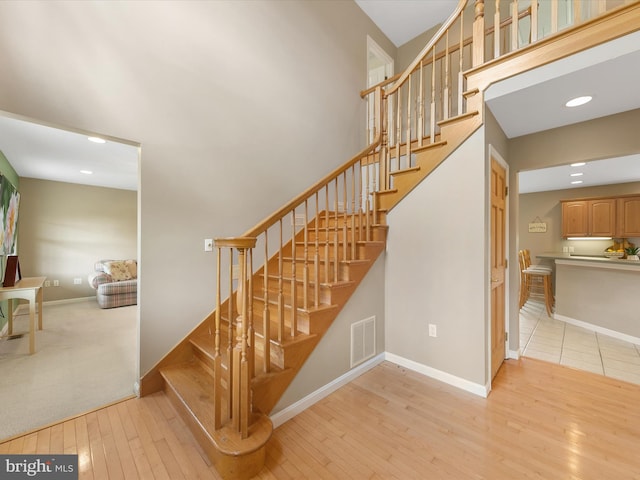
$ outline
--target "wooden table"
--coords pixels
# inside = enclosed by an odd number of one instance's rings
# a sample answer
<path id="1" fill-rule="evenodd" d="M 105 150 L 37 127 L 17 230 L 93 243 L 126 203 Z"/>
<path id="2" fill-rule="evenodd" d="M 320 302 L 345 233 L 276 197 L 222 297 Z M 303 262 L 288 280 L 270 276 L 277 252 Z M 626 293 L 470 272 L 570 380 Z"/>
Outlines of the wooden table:
<path id="1" fill-rule="evenodd" d="M 42 331 L 42 315 L 43 287 L 46 277 L 28 277 L 20 279 L 13 287 L 0 287 L 0 300 L 8 300 L 8 334 L 13 335 L 13 298 L 24 299 L 29 300 L 29 313 L 30 317 L 29 330 L 29 354 L 35 353 L 35 324 L 36 302 L 38 307 L 38 329 Z"/>

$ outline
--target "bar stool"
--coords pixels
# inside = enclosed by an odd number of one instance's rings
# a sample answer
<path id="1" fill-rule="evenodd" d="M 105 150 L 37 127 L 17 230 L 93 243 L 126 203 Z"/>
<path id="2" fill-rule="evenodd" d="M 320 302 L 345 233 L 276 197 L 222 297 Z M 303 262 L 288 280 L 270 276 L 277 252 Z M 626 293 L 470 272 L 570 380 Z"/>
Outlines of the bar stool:
<path id="1" fill-rule="evenodd" d="M 521 275 L 520 282 L 520 308 L 522 308 L 529 298 L 532 293 L 537 293 L 544 296 L 546 309 L 549 316 L 552 316 L 552 310 L 554 303 L 552 284 L 552 272 L 551 268 L 543 266 L 531 266 L 527 261 L 527 256 L 524 250 L 519 250 L 519 263 Z"/>
<path id="2" fill-rule="evenodd" d="M 520 251 L 522 251 L 524 255 L 526 268 L 529 269 L 533 269 L 549 271 L 553 271 L 552 267 L 546 265 L 534 264 L 531 263 L 530 251 L 528 249 L 524 249 Z"/>

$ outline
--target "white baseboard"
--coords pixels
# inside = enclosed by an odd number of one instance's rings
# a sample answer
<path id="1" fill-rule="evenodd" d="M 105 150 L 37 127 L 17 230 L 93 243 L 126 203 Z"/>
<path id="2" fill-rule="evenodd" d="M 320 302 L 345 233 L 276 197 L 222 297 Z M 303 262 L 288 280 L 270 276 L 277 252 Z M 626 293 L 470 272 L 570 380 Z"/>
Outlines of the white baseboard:
<path id="1" fill-rule="evenodd" d="M 385 359 L 391 362 L 440 381 L 482 397 L 486 398 L 490 390 L 490 383 L 486 385 L 481 385 L 453 375 L 393 354 L 386 352 Z"/>
<path id="2" fill-rule="evenodd" d="M 519 347 L 517 350 L 508 350 L 507 354 L 507 358 L 516 360 L 520 358 L 521 354 L 521 351 Z"/>
<path id="3" fill-rule="evenodd" d="M 305 410 L 356 378 L 384 361 L 385 357 L 384 353 L 376 356 L 364 363 L 358 366 L 296 402 L 280 411 L 270 416 L 274 428 L 276 428 Z"/>
<path id="4" fill-rule="evenodd" d="M 640 345 L 640 338 L 612 330 L 569 317 L 558 314 L 554 314 L 554 318 L 561 321 L 596 332 L 631 343 L 638 345 Z"/>
<path id="5" fill-rule="evenodd" d="M 89 297 L 82 297 L 76 298 L 46 301 L 43 302 L 43 306 L 48 305 L 68 304 L 86 302 L 92 301 L 96 301 L 96 296 L 91 296 Z M 19 305 L 14 311 L 14 316 L 21 315 L 25 315 L 29 313 L 29 303 L 24 303 Z M 37 310 L 37 302 L 36 304 L 36 312 Z"/>
<path id="6" fill-rule="evenodd" d="M 386 360 L 395 364 L 471 393 L 486 398 L 490 390 L 490 383 L 483 386 L 455 376 L 387 352 L 376 356 L 368 361 L 362 364 L 280 411 L 270 416 L 274 428 L 278 427 L 351 381 Z"/>

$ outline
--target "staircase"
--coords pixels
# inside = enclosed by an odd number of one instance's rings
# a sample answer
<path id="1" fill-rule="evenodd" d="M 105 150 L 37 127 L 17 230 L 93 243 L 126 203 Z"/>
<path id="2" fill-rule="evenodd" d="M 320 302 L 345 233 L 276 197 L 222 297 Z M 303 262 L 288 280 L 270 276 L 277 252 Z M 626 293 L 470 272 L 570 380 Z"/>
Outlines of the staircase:
<path id="1" fill-rule="evenodd" d="M 265 447 L 274 428 L 267 417 L 377 258 L 384 251 L 387 233 L 386 214 L 483 124 L 483 91 L 494 81 L 565 56 L 640 28 L 640 1 L 606 12 L 602 1 L 596 19 L 574 26 L 563 34 L 554 31 L 552 37 L 539 40 L 537 30 L 530 31 L 526 47 L 505 48 L 505 38 L 522 38 L 518 25 L 525 16 L 535 25 L 539 21 L 536 2 L 521 12 L 514 1 L 506 19 L 501 18 L 500 8 L 492 15 L 484 15 L 484 2 L 461 0 L 454 13 L 405 72 L 361 93 L 375 116 L 366 123 L 375 126 L 368 147 L 240 237 L 217 239 L 216 309 L 142 379 L 141 395 L 164 389 L 223 478 L 244 479 L 258 474 L 265 462 Z M 494 40 L 493 58 L 485 59 L 486 39 Z M 493 26 L 485 27 L 485 17 L 493 18 Z M 473 37 L 465 37 L 467 27 L 472 27 Z M 562 45 L 554 54 L 549 45 Z M 465 16 L 474 18 L 472 23 L 465 24 Z M 581 42 L 574 42 L 579 31 Z"/>

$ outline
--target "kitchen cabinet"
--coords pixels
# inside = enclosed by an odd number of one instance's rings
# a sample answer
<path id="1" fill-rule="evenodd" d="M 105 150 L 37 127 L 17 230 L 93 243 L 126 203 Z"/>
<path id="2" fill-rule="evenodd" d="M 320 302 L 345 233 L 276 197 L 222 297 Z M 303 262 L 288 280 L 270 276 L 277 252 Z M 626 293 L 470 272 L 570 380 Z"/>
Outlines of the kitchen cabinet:
<path id="1" fill-rule="evenodd" d="M 622 197 L 617 199 L 617 237 L 640 237 L 640 196 L 632 196 L 628 197 Z"/>
<path id="2" fill-rule="evenodd" d="M 587 237 L 592 236 L 613 237 L 616 233 L 617 224 L 616 211 L 616 199 L 611 198 L 583 200 L 562 201 L 562 237 Z"/>

